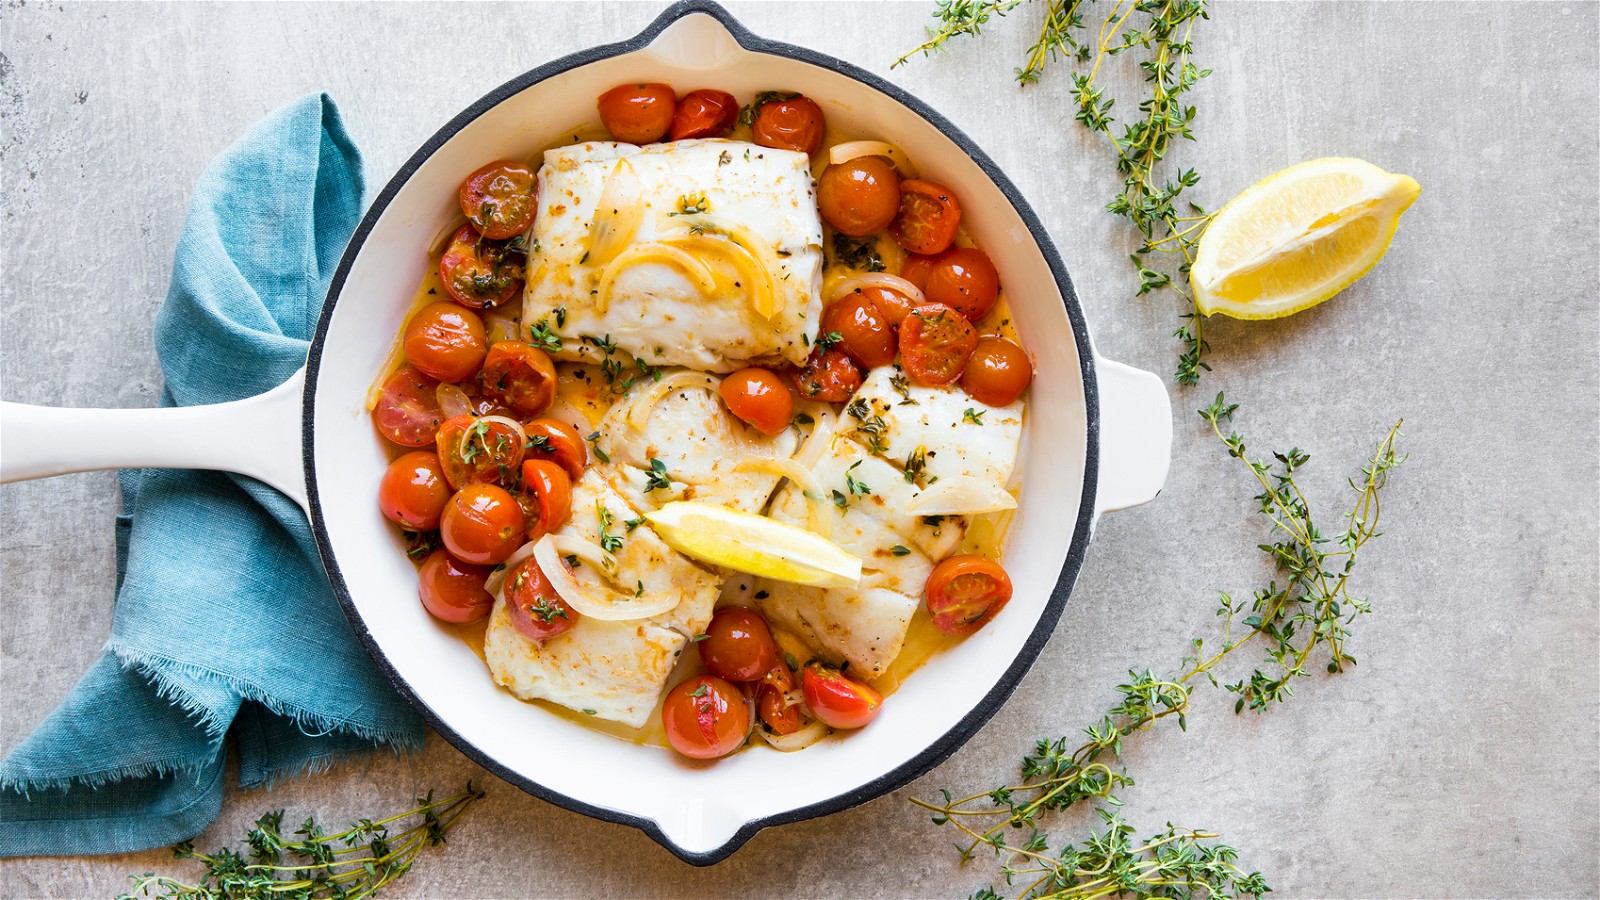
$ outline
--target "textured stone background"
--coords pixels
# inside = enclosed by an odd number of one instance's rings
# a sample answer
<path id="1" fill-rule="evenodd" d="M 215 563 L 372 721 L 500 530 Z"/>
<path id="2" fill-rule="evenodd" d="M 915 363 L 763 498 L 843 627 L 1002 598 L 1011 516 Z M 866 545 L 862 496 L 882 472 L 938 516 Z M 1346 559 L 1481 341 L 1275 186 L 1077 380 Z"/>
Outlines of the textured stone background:
<path id="1" fill-rule="evenodd" d="M 435 736 L 420 758 L 377 758 L 266 793 L 233 793 L 202 845 L 217 845 L 271 805 L 339 820 L 398 807 L 418 792 L 475 778 L 492 792 L 442 854 L 425 859 L 393 896 L 955 896 L 986 882 L 987 869 L 956 867 L 947 830 L 934 829 L 905 797 L 995 785 L 1036 736 L 1074 733 L 1098 714 L 1128 666 L 1173 666 L 1191 635 L 1210 632 L 1215 590 L 1246 592 L 1268 574 L 1252 546 L 1263 533 L 1248 511 L 1253 488 L 1192 415 L 1219 388 L 1244 405 L 1239 425 L 1259 448 L 1299 445 L 1314 454 L 1307 485 L 1327 516 L 1345 505 L 1343 482 L 1387 424 L 1404 415 L 1410 463 L 1396 474 L 1384 508 L 1388 537 L 1372 545 L 1358 584 L 1377 610 L 1356 629 L 1354 673 L 1302 681 L 1292 702 L 1265 716 L 1234 717 L 1226 695 L 1200 693 L 1187 732 L 1148 733 L 1130 743 L 1129 819 L 1153 828 L 1168 820 L 1218 829 L 1287 896 L 1593 896 L 1600 892 L 1600 681 L 1597 677 L 1597 386 L 1597 6 L 1583 3 L 1223 3 L 1196 32 L 1200 60 L 1217 71 L 1195 94 L 1200 142 L 1176 152 L 1206 176 L 1195 197 L 1214 206 L 1269 172 L 1317 155 L 1355 155 L 1416 177 L 1425 188 L 1382 266 L 1336 301 L 1276 324 L 1212 323 L 1215 371 L 1198 390 L 1176 390 L 1174 465 L 1166 492 L 1153 504 L 1106 518 L 1058 632 L 1011 702 L 952 760 L 908 788 L 846 813 L 764 832 L 724 864 L 702 871 L 681 864 L 638 832 L 559 810 L 488 777 Z M 555 56 L 635 33 L 659 5 L 126 5 L 15 3 L 0 16 L 0 266 L 0 375 L 5 399 L 71 406 L 153 406 L 160 378 L 149 334 L 192 183 L 208 160 L 263 113 L 303 93 L 327 89 L 340 101 L 377 185 L 447 117 L 504 79 Z M 1099 208 L 1116 187 L 1106 153 L 1067 121 L 1067 81 L 1060 72 L 1022 93 L 1009 80 L 1040 13 L 1025 9 L 994 25 L 988 39 L 888 74 L 955 120 L 1002 164 L 1038 209 L 1074 274 L 1104 354 L 1166 374 L 1173 365 L 1171 300 L 1132 298 L 1128 231 Z M 99 651 L 111 609 L 114 478 L 102 472 L 0 488 L 2 749 L 10 749 L 60 700 Z M 879 72 L 920 37 L 926 4 L 740 4 L 734 11 L 759 33 L 819 49 Z M 175 868 L 163 851 L 114 858 L 7 861 L 0 869 L 0 895 L 105 896 L 122 889 L 126 872 Z M 1075 816 L 1058 833 L 1080 833 L 1088 820 Z"/>

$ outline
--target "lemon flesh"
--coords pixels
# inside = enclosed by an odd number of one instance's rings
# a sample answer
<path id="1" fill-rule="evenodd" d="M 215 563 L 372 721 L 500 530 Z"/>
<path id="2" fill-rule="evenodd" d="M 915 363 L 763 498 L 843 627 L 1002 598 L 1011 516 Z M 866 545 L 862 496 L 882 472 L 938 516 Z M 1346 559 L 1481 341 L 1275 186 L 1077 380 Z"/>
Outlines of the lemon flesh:
<path id="1" fill-rule="evenodd" d="M 819 587 L 851 588 L 859 586 L 862 561 L 825 538 L 807 530 L 758 515 L 740 512 L 721 505 L 692 501 L 675 501 L 643 516 L 669 546 L 693 558 L 709 564 L 777 580 Z"/>
<path id="2" fill-rule="evenodd" d="M 1268 319 L 1286 316 L 1325 301 L 1359 279 L 1385 255 L 1402 215 L 1422 189 L 1416 181 L 1354 158 L 1322 158 L 1291 166 L 1254 185 L 1229 202 L 1209 224 L 1200 241 L 1190 276 L 1198 309 L 1207 315 L 1218 313 L 1241 319 Z"/>

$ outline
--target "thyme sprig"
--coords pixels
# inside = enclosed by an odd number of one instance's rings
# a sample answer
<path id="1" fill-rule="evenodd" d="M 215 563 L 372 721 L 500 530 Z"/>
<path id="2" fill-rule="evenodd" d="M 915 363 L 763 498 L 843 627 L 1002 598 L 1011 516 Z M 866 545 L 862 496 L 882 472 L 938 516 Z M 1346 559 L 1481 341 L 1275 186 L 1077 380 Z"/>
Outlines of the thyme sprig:
<path id="1" fill-rule="evenodd" d="M 263 815 L 243 838 L 247 849 L 222 848 L 210 854 L 198 852 L 190 841 L 173 847 L 175 858 L 197 860 L 206 867 L 203 876 L 194 884 L 152 873 L 130 876 L 134 887 L 119 900 L 145 896 L 186 900 L 308 900 L 319 897 L 346 900 L 369 897 L 408 872 L 423 849 L 445 843 L 447 832 L 473 802 L 486 796 L 469 782 L 464 792 L 442 800 L 434 800 L 432 792 L 416 801 L 416 808 L 378 820 L 360 819 L 341 832 L 329 835 L 310 817 L 287 838 L 283 832 L 283 809 Z M 390 834 L 390 827 L 408 818 L 416 820 L 398 833 Z"/>
<path id="2" fill-rule="evenodd" d="M 1261 711 L 1292 696 L 1294 680 L 1311 675 L 1314 659 L 1326 656 L 1325 671 L 1336 674 L 1357 663 L 1347 646 L 1351 622 L 1372 609 L 1368 601 L 1348 591 L 1359 549 L 1379 533 L 1380 495 L 1391 470 L 1406 460 L 1396 450 L 1401 421 L 1376 443 L 1369 461 L 1349 483 L 1358 496 L 1337 536 L 1322 532 L 1295 476 L 1311 457 L 1297 448 L 1252 459 L 1245 442 L 1230 426 L 1238 407 L 1220 394 L 1200 413 L 1231 456 L 1245 462 L 1262 492 L 1254 497 L 1258 511 L 1270 521 L 1274 540 L 1258 547 L 1271 558 L 1277 575 L 1247 603 L 1222 592 L 1216 613 L 1222 620 L 1220 642 L 1194 637 L 1174 676 L 1157 676 L 1152 670 L 1134 671 L 1116 689 L 1120 699 L 1078 737 L 1042 738 L 1021 761 L 1021 781 L 957 800 L 944 790 L 941 802 L 912 800 L 932 812 L 935 824 L 953 824 L 970 839 L 957 846 L 963 862 L 971 860 L 980 846 L 992 846 L 1008 884 L 1019 874 L 1037 875 L 1019 897 L 1176 896 L 1155 891 L 1177 885 L 1208 889 L 1197 896 L 1257 895 L 1268 889 L 1258 876 L 1233 868 L 1233 848 L 1202 844 L 1203 833 L 1172 828 L 1142 845 L 1133 845 L 1132 830 L 1102 808 L 1109 831 L 1091 837 L 1084 847 L 1099 848 L 1092 857 L 1070 844 L 1054 854 L 1038 822 L 1042 813 L 1065 810 L 1088 799 L 1119 808 L 1118 791 L 1135 781 L 1119 764 L 1124 738 L 1171 718 L 1184 730 L 1194 686 L 1202 679 L 1237 696 L 1234 711 Z M 1226 685 L 1216 671 L 1223 661 L 1253 642 L 1265 645 L 1263 659 L 1247 677 Z M 1028 829 L 1026 841 L 1008 841 L 1008 830 Z M 1115 861 L 1107 862 L 1106 848 L 1115 844 Z M 1127 876 L 1105 881 L 1115 871 Z"/>
<path id="3" fill-rule="evenodd" d="M 1061 58 L 1074 66 L 1071 76 L 1076 122 L 1107 140 L 1116 153 L 1116 169 L 1123 180 L 1122 189 L 1106 206 L 1107 210 L 1129 220 L 1143 238 L 1132 260 L 1140 279 L 1137 297 L 1166 288 L 1183 298 L 1186 309 L 1172 335 L 1182 342 L 1175 378 L 1181 384 L 1197 383 L 1201 370 L 1209 370 L 1203 319 L 1185 282 L 1200 239 L 1213 214 L 1181 196 L 1201 180 L 1193 168 L 1168 172 L 1165 162 L 1176 140 L 1194 140 L 1192 126 L 1198 110 L 1185 102 L 1187 93 L 1212 71 L 1192 62 L 1192 33 L 1196 21 L 1208 18 L 1207 0 L 1115 0 L 1093 37 L 1089 35 L 1081 9 L 1095 0 L 1044 0 L 1047 9 L 1040 30 L 1023 66 L 1015 68 L 1015 78 L 1024 87 L 1038 82 L 1050 64 Z M 914 55 L 944 51 L 950 39 L 979 35 L 991 17 L 1001 17 L 1032 0 L 939 0 L 927 40 L 896 60 L 893 66 L 905 64 Z M 1139 50 L 1136 66 L 1143 74 L 1148 93 L 1137 105 L 1137 114 L 1117 132 L 1112 112 L 1115 100 L 1106 97 L 1098 77 L 1106 60 Z M 1158 262 L 1154 254 L 1177 254 L 1176 266 Z"/>

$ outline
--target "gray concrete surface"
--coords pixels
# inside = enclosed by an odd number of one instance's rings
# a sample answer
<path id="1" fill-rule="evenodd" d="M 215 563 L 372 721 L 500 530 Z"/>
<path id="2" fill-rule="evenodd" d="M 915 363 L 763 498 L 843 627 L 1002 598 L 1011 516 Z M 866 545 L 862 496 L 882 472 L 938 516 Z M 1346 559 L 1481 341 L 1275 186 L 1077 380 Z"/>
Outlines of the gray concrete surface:
<path id="1" fill-rule="evenodd" d="M 1264 716 L 1234 717 L 1226 694 L 1199 693 L 1188 731 L 1143 734 L 1130 741 L 1129 819 L 1153 828 L 1168 820 L 1218 829 L 1286 896 L 1594 896 L 1600 893 L 1600 738 L 1597 734 L 1597 485 L 1597 259 L 1597 7 L 1591 3 L 1219 3 L 1195 33 L 1200 61 L 1217 71 L 1197 92 L 1199 143 L 1176 152 L 1205 176 L 1195 196 L 1214 206 L 1267 173 L 1309 157 L 1352 154 L 1416 177 L 1425 188 L 1382 266 L 1336 301 L 1275 324 L 1212 323 L 1215 371 L 1198 390 L 1178 390 L 1172 480 L 1156 503 L 1105 519 L 1060 629 L 1012 701 L 953 759 L 907 788 L 841 815 L 765 831 L 726 863 L 703 871 L 680 864 L 638 832 L 559 810 L 486 776 L 436 736 L 416 759 L 379 757 L 266 793 L 230 791 L 222 817 L 200 842 L 215 846 L 269 806 L 338 819 L 395 808 L 419 792 L 475 778 L 492 792 L 443 852 L 426 858 L 391 896 L 957 896 L 991 880 L 988 867 L 957 867 L 950 839 L 905 799 L 999 784 L 1035 737 L 1075 732 L 1098 714 L 1128 666 L 1174 666 L 1191 635 L 1209 633 L 1215 591 L 1245 592 L 1269 575 L 1253 545 L 1263 532 L 1249 512 L 1252 487 L 1191 414 L 1220 388 L 1243 405 L 1239 426 L 1262 448 L 1297 444 L 1314 454 L 1306 482 L 1325 517 L 1344 506 L 1343 481 L 1387 424 L 1404 415 L 1410 463 L 1397 473 L 1384 505 L 1387 536 L 1370 547 L 1357 587 L 1376 607 L 1357 627 L 1355 672 L 1300 682 L 1293 702 Z M 192 181 L 210 158 L 263 113 L 303 93 L 327 88 L 339 99 L 379 184 L 444 119 L 508 76 L 567 52 L 634 33 L 658 5 L 59 5 L 9 3 L 0 17 L 0 375 L 5 399 L 63 405 L 153 405 L 160 379 L 149 336 Z M 1103 353 L 1166 374 L 1173 363 L 1171 301 L 1132 298 L 1128 232 L 1100 208 L 1116 185 L 1105 152 L 1070 123 L 1064 75 L 1020 93 L 1008 81 L 1040 12 L 1026 9 L 993 26 L 991 37 L 889 75 L 955 120 L 1004 166 L 1039 210 L 1074 273 Z M 56 704 L 99 651 L 111 610 L 113 476 L 90 474 L 1 488 L 0 749 L 10 749 Z M 738 5 L 734 11 L 758 32 L 816 48 L 880 72 L 921 34 L 926 4 Z M 0 869 L 3 896 L 109 896 L 131 871 L 192 872 L 156 852 L 111 858 L 8 861 Z M 1085 817 L 1057 822 L 1056 834 L 1082 834 Z"/>

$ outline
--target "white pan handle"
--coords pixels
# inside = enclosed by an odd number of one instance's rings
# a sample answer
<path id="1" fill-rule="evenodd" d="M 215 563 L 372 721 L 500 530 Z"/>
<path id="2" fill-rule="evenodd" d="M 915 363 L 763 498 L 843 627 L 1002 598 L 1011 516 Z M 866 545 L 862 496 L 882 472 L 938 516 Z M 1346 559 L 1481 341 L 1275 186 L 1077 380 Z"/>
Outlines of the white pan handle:
<path id="1" fill-rule="evenodd" d="M 1099 390 L 1100 430 L 1099 475 L 1096 497 L 1096 513 L 1120 510 L 1145 503 L 1155 498 L 1164 485 L 1171 462 L 1172 422 L 1171 404 L 1163 380 L 1155 374 L 1097 356 L 1095 362 Z"/>
<path id="2" fill-rule="evenodd" d="M 300 369 L 281 385 L 255 397 L 214 405 L 136 409 L 75 409 L 42 407 L 6 402 L 0 404 L 0 484 L 91 470 L 152 467 L 223 470 L 251 476 L 278 489 L 304 508 L 307 504 L 302 458 L 301 415 L 305 369 Z"/>

